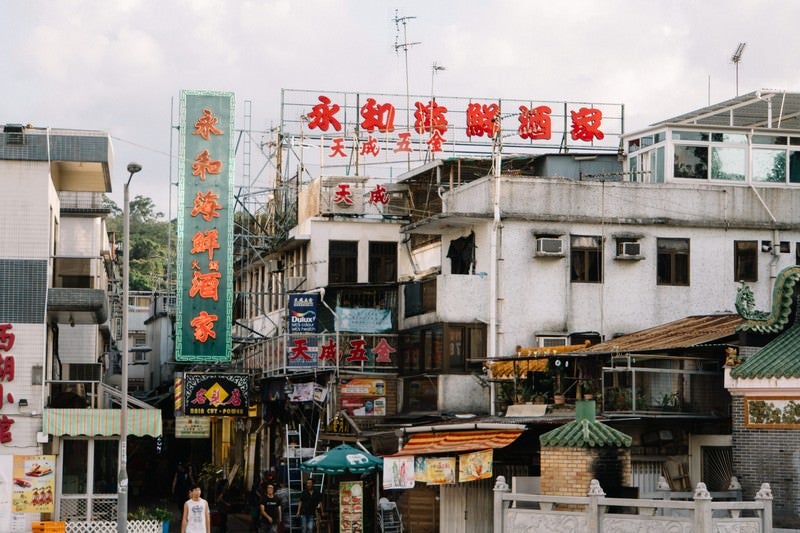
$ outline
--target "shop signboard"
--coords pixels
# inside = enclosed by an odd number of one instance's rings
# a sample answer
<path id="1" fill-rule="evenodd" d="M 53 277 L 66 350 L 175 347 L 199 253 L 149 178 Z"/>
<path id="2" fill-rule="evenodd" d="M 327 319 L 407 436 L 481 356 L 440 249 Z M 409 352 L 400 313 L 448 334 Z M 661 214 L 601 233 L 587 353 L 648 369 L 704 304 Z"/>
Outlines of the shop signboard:
<path id="1" fill-rule="evenodd" d="M 339 483 L 340 531 L 344 532 L 359 533 L 363 533 L 363 507 L 364 503 L 363 492 L 363 482 L 359 481 L 344 481 Z"/>
<path id="2" fill-rule="evenodd" d="M 200 439 L 205 438 L 209 438 L 211 434 L 210 432 L 211 428 L 210 418 L 201 416 L 180 416 L 175 418 L 175 437 L 188 439 L 195 438 Z"/>
<path id="3" fill-rule="evenodd" d="M 184 377 L 184 389 L 185 393 L 184 406 L 185 415 L 204 416 L 239 416 L 246 417 L 248 413 L 249 385 L 249 376 L 245 374 L 186 373 Z"/>

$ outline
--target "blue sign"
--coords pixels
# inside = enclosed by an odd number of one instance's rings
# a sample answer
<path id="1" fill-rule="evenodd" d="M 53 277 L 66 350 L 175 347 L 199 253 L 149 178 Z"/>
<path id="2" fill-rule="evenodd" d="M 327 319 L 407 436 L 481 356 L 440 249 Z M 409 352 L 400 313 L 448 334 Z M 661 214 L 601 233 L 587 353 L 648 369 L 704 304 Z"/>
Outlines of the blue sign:
<path id="1" fill-rule="evenodd" d="M 289 333 L 316 333 L 318 321 L 318 310 L 320 299 L 320 295 L 315 293 L 309 294 L 289 294 Z"/>

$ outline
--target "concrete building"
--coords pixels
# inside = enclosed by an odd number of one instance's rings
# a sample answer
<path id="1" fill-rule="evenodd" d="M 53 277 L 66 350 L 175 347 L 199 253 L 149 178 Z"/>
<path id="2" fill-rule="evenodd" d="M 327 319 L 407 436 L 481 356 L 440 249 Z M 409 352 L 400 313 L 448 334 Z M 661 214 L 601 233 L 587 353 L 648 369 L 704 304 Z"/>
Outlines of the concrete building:
<path id="1" fill-rule="evenodd" d="M 104 384 L 105 368 L 112 364 L 121 332 L 117 318 L 122 305 L 114 260 L 115 253 L 103 220 L 109 211 L 102 194 L 111 191 L 109 136 L 104 132 L 56 129 L 6 124 L 0 137 L 0 171 L 7 203 L 0 215 L 4 243 L 0 251 L 0 295 L 1 354 L 4 360 L 2 413 L 4 432 L 0 446 L 2 486 L 0 531 L 23 531 L 46 512 L 63 519 L 88 520 L 115 515 L 119 409 L 111 409 L 114 396 L 119 406 L 120 392 Z M 160 412 L 148 410 L 146 415 L 134 414 L 132 435 L 160 434 Z M 12 491 L 11 480 L 19 478 Z"/>

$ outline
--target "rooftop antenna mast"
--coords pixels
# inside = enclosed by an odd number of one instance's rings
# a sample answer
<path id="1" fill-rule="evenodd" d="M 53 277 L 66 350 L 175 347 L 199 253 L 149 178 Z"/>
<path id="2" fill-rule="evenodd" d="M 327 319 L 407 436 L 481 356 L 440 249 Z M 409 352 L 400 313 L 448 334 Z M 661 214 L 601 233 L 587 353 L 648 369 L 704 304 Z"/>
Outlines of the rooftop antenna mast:
<path id="1" fill-rule="evenodd" d="M 408 42 L 407 37 L 407 21 L 417 18 L 413 16 L 400 17 L 398 11 L 399 10 L 395 10 L 395 16 L 393 20 L 396 27 L 396 32 L 394 49 L 397 54 L 402 49 L 404 53 L 405 67 L 406 99 L 406 126 L 410 133 L 410 95 L 409 82 L 408 59 L 408 49 L 415 45 L 421 44 L 421 42 Z M 399 43 L 400 26 L 402 23 L 403 41 Z M 408 170 L 410 170 L 410 154 L 408 154 Z"/>
<path id="2" fill-rule="evenodd" d="M 739 97 L 739 65 L 746 43 L 742 42 L 738 44 L 738 45 L 736 50 L 733 55 L 731 60 L 735 64 L 736 72 L 736 96 Z"/>

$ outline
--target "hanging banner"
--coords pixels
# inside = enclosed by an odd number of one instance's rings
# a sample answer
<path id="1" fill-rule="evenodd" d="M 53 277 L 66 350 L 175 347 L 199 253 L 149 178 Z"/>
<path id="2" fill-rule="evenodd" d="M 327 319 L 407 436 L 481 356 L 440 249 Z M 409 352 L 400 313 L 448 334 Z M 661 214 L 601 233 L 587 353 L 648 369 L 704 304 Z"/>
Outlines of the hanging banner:
<path id="1" fill-rule="evenodd" d="M 232 341 L 231 336 L 233 291 L 233 244 L 234 122 L 234 93 L 202 91 L 181 91 L 180 126 L 177 259 L 176 360 L 184 362 L 230 362 Z"/>
<path id="2" fill-rule="evenodd" d="M 18 513 L 23 512 L 52 513 L 54 509 L 55 484 L 54 467 L 56 463 L 56 457 L 52 455 L 38 455 L 36 456 L 14 456 L 13 473 L 13 483 L 12 504 L 13 512 Z"/>
<path id="3" fill-rule="evenodd" d="M 339 485 L 340 492 L 339 496 L 340 506 L 340 531 L 345 532 L 363 532 L 363 484 L 360 480 L 353 482 L 340 482 Z"/>
<path id="4" fill-rule="evenodd" d="M 414 476 L 416 482 L 425 483 L 429 482 L 428 481 L 426 458 L 425 456 L 414 456 Z"/>
<path id="5" fill-rule="evenodd" d="M 248 412 L 249 384 L 249 376 L 245 374 L 220 374 L 186 373 L 184 377 L 185 403 L 185 415 L 226 416 L 247 416 Z"/>
<path id="6" fill-rule="evenodd" d="M 317 333 L 318 311 L 320 296 L 319 294 L 288 294 L 289 330 L 290 333 Z"/>
<path id="7" fill-rule="evenodd" d="M 391 310 L 379 309 L 357 308 L 352 308 L 338 307 L 336 310 L 336 331 L 342 332 L 365 333 L 378 333 L 392 330 L 392 319 Z"/>
<path id="8" fill-rule="evenodd" d="M 443 457 L 441 458 L 426 458 L 427 483 L 431 485 L 450 484 L 456 483 L 456 457 Z"/>
<path id="9" fill-rule="evenodd" d="M 415 484 L 414 467 L 414 456 L 407 457 L 385 457 L 383 471 L 383 490 L 398 489 L 413 489 Z"/>
<path id="10" fill-rule="evenodd" d="M 481 451 L 459 455 L 458 462 L 458 482 L 464 482 L 473 481 L 490 478 L 492 477 L 493 457 L 493 449 L 489 449 Z"/>

